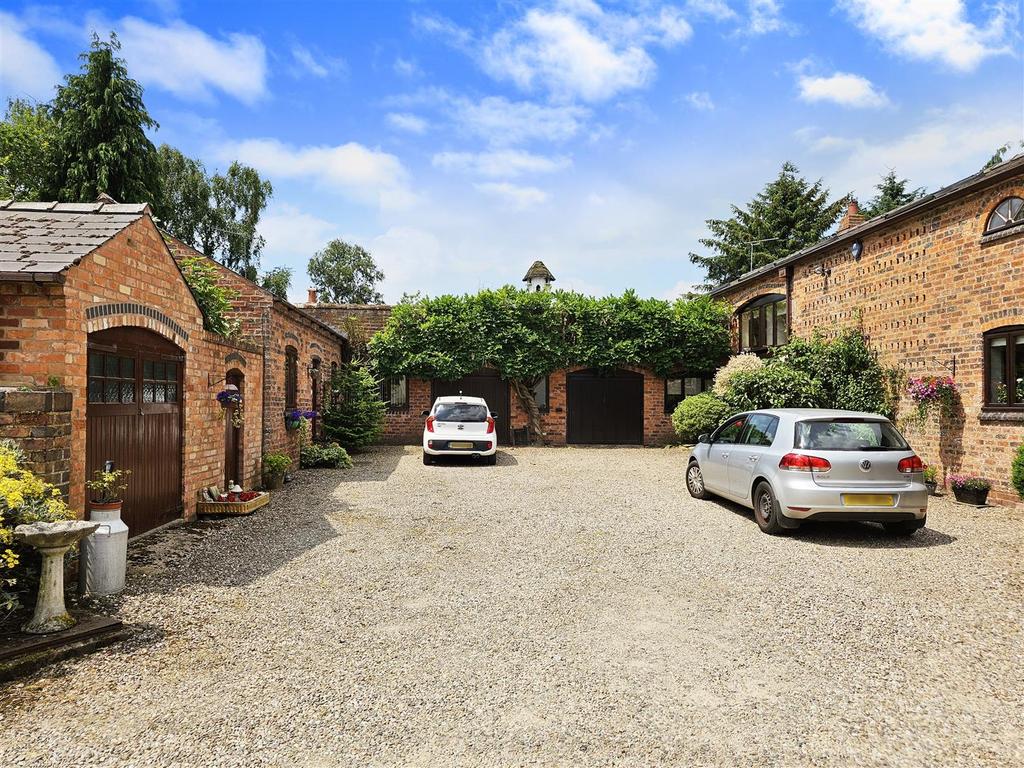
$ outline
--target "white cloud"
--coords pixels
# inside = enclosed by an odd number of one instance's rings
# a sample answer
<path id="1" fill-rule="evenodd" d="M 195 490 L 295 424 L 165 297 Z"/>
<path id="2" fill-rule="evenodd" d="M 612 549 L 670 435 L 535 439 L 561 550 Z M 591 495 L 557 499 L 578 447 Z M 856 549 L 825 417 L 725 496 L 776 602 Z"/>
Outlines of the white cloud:
<path id="1" fill-rule="evenodd" d="M 52 97 L 53 89 L 61 79 L 61 73 L 53 57 L 41 46 L 25 34 L 26 28 L 14 15 L 0 12 L 0 97 L 27 97 L 45 102 Z"/>
<path id="2" fill-rule="evenodd" d="M 686 7 L 687 11 L 698 16 L 705 16 L 717 21 L 726 21 L 738 19 L 738 14 L 723 0 L 688 0 Z"/>
<path id="3" fill-rule="evenodd" d="M 885 93 L 880 91 L 867 79 L 856 74 L 837 72 L 829 76 L 819 76 L 801 75 L 798 79 L 801 100 L 809 102 L 829 101 L 846 107 L 867 108 L 879 108 L 890 104 Z"/>
<path id="4" fill-rule="evenodd" d="M 599 102 L 647 85 L 654 77 L 656 65 L 646 49 L 651 46 L 671 47 L 687 41 L 692 35 L 692 28 L 678 7 L 655 2 L 643 3 L 632 13 L 607 11 L 591 0 L 558 0 L 547 7 L 534 7 L 484 40 L 450 21 L 436 16 L 416 16 L 413 23 L 420 31 L 435 35 L 454 47 L 480 60 L 482 69 L 497 80 L 510 81 L 526 92 L 544 91 L 559 99 Z M 702 4 L 710 13 L 723 14 L 723 4 L 703 0 Z"/>
<path id="5" fill-rule="evenodd" d="M 910 178 L 914 185 L 925 185 L 931 189 L 951 182 L 979 169 L 994 149 L 1011 137 L 1020 136 L 1019 118 L 993 115 L 990 111 L 956 108 L 933 113 L 916 125 L 909 127 L 906 132 L 887 139 L 822 135 L 811 129 L 799 132 L 797 137 L 804 141 L 813 152 L 835 151 L 839 161 L 826 175 L 831 189 L 843 192 L 853 190 L 864 199 L 871 196 L 879 177 L 890 169 L 895 169 L 900 176 Z"/>
<path id="6" fill-rule="evenodd" d="M 398 56 L 393 63 L 393 69 L 395 73 L 402 77 L 412 79 L 420 76 L 423 74 L 421 69 L 417 62 L 413 59 L 408 59 Z"/>
<path id="7" fill-rule="evenodd" d="M 866 33 L 878 39 L 893 51 L 910 58 L 939 61 L 956 70 L 972 72 L 986 57 L 1012 52 L 1006 40 L 1008 31 L 1017 28 L 1019 17 L 1016 5 L 997 3 L 989 7 L 989 17 L 983 27 L 968 20 L 965 3 L 960 0 L 842 0 L 841 4 L 856 24 Z"/>
<path id="8" fill-rule="evenodd" d="M 508 182 L 487 182 L 474 185 L 476 189 L 486 194 L 496 197 L 513 208 L 520 210 L 526 209 L 547 202 L 548 194 L 537 187 L 516 185 Z"/>
<path id="9" fill-rule="evenodd" d="M 389 113 L 386 118 L 389 125 L 396 129 L 416 134 L 422 134 L 426 132 L 429 126 L 427 120 L 414 114 L 408 113 Z"/>
<path id="10" fill-rule="evenodd" d="M 548 157 L 517 150 L 501 150 L 481 153 L 457 152 L 443 152 L 435 154 L 432 159 L 433 166 L 448 171 L 456 171 L 494 178 L 500 177 L 513 178 L 527 174 L 551 173 L 571 166 L 571 160 L 566 157 Z"/>
<path id="11" fill-rule="evenodd" d="M 762 35 L 774 32 L 791 32 L 793 28 L 792 24 L 783 19 L 781 3 L 776 0 L 748 0 L 748 11 L 749 15 L 745 31 L 752 35 Z"/>
<path id="12" fill-rule="evenodd" d="M 589 113 L 586 109 L 573 105 L 548 106 L 527 102 L 514 102 L 502 97 L 487 97 L 477 102 L 462 99 L 456 100 L 454 107 L 456 124 L 471 133 L 486 139 L 494 145 L 510 145 L 536 140 L 542 140 L 555 142 L 568 140 L 577 134 Z"/>
<path id="13" fill-rule="evenodd" d="M 261 217 L 258 227 L 260 234 L 267 240 L 264 251 L 269 260 L 280 263 L 286 263 L 296 260 L 302 263 L 325 245 L 331 238 L 339 236 L 339 228 L 336 224 L 303 211 L 295 205 L 284 203 L 276 203 L 271 205 Z"/>
<path id="14" fill-rule="evenodd" d="M 318 78 L 323 79 L 333 74 L 346 74 L 348 70 L 346 62 L 341 58 L 329 56 L 301 45 L 296 44 L 291 47 L 291 52 L 295 66 L 295 74 L 308 73 Z"/>
<path id="15" fill-rule="evenodd" d="M 685 296 L 690 293 L 695 293 L 699 292 L 701 284 L 686 280 L 681 280 L 661 295 L 660 298 L 670 301 Z"/>
<path id="16" fill-rule="evenodd" d="M 266 51 L 259 38 L 247 34 L 229 33 L 224 40 L 215 39 L 199 29 L 180 21 L 173 21 L 164 27 L 133 17 L 125 17 L 116 26 L 122 45 L 122 52 L 132 74 L 144 83 L 166 89 L 180 98 L 210 101 L 213 91 L 219 91 L 248 104 L 255 102 L 266 94 Z"/>
<path id="17" fill-rule="evenodd" d="M 225 144 L 218 148 L 217 154 L 224 161 L 235 159 L 254 167 L 272 178 L 307 178 L 360 202 L 375 202 L 383 208 L 400 208 L 412 204 L 414 197 L 408 185 L 407 171 L 396 156 L 352 142 L 341 145 L 294 147 L 273 139 L 251 139 L 235 143 Z"/>
<path id="18" fill-rule="evenodd" d="M 704 90 L 699 92 L 692 92 L 683 97 L 684 101 L 698 111 L 714 111 L 715 105 L 709 93 Z"/>

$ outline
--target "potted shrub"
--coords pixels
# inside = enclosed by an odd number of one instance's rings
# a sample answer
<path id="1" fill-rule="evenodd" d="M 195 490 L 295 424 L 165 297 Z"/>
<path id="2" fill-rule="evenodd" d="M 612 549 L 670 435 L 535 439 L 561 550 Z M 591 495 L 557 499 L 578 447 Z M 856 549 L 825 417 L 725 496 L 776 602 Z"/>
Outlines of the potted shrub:
<path id="1" fill-rule="evenodd" d="M 985 504 L 992 484 L 986 479 L 975 475 L 965 474 L 953 474 L 949 479 L 956 500 L 965 503 L 979 506 Z"/>
<path id="2" fill-rule="evenodd" d="M 90 509 L 111 512 L 115 511 L 120 515 L 123 501 L 122 496 L 128 485 L 125 481 L 130 474 L 130 470 L 97 470 L 94 474 L 94 479 L 86 481 L 85 485 L 90 490 Z"/>
<path id="3" fill-rule="evenodd" d="M 290 457 L 281 453 L 268 453 L 263 456 L 263 468 L 264 486 L 270 490 L 279 490 L 283 485 L 284 477 L 292 462 Z"/>
<path id="4" fill-rule="evenodd" d="M 930 495 L 934 496 L 937 495 L 938 477 L 938 472 L 936 467 L 932 466 L 927 466 L 924 471 L 924 481 Z"/>

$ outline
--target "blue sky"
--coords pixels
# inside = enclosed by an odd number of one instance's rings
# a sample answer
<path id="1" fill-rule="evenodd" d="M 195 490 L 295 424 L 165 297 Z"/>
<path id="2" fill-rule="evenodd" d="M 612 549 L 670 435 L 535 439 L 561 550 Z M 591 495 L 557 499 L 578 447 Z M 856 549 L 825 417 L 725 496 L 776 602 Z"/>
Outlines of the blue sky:
<path id="1" fill-rule="evenodd" d="M 394 301 L 407 291 L 458 292 L 519 281 L 533 259 L 544 259 L 562 287 L 601 294 L 635 287 L 641 294 L 670 298 L 702 279 L 686 255 L 697 248 L 706 218 L 728 216 L 730 203 L 745 203 L 790 159 L 809 178 L 822 177 L 836 195 L 852 191 L 864 200 L 889 168 L 932 190 L 978 170 L 996 146 L 1024 136 L 1024 83 L 1019 2 L 966 3 L 955 0 L 707 0 L 592 2 L 197 2 L 6 3 L 0 11 L 0 93 L 47 100 L 61 75 L 74 69 L 91 31 L 117 30 L 132 74 L 144 85 L 147 107 L 160 125 L 153 141 L 170 143 L 215 169 L 237 158 L 258 168 L 276 187 L 261 227 L 267 242 L 262 265 L 294 267 L 293 297 L 305 300 L 307 258 L 334 236 L 359 243 L 371 251 L 386 274 L 384 298 Z"/>

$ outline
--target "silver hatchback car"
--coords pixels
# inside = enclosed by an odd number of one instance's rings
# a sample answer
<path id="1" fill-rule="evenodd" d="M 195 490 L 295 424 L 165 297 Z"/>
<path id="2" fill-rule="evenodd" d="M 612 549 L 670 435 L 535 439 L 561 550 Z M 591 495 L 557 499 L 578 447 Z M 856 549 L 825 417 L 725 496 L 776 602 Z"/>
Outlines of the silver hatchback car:
<path id="1" fill-rule="evenodd" d="M 929 494 L 923 478 L 924 464 L 889 420 L 877 414 L 837 410 L 807 409 L 774 409 L 735 414 L 710 435 L 702 435 L 689 458 L 686 480 L 690 496 L 705 499 L 710 492 L 752 507 L 757 524 L 766 533 L 777 534 L 799 527 L 803 520 L 847 521 L 852 520 L 881 522 L 890 533 L 908 535 L 925 526 Z"/>

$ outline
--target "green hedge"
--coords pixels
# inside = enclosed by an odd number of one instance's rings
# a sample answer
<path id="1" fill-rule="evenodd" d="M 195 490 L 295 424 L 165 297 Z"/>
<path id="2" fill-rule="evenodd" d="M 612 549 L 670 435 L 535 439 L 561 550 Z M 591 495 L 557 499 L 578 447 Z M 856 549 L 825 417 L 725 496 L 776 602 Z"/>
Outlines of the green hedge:
<path id="1" fill-rule="evenodd" d="M 678 436 L 685 442 L 694 443 L 698 438 L 700 434 L 712 432 L 717 427 L 736 410 L 725 401 L 711 392 L 707 392 L 685 398 L 677 407 L 672 415 L 672 422 Z"/>

